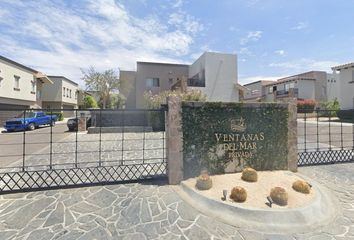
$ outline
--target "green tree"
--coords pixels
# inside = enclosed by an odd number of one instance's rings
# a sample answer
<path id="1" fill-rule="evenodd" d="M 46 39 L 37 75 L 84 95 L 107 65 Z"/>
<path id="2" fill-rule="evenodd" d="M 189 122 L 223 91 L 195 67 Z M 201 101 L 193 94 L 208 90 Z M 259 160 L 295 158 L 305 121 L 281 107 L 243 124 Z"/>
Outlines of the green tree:
<path id="1" fill-rule="evenodd" d="M 91 96 L 85 96 L 83 100 L 83 107 L 86 108 L 97 108 L 98 106 L 96 100 Z"/>
<path id="2" fill-rule="evenodd" d="M 123 108 L 124 104 L 125 106 L 126 97 L 121 94 L 110 94 L 109 101 L 109 103 L 107 105 L 110 107 L 108 108 L 114 109 Z"/>
<path id="3" fill-rule="evenodd" d="M 82 70 L 83 75 L 82 79 L 84 80 L 87 90 L 89 90 L 98 91 L 101 99 L 102 99 L 102 105 L 103 109 L 105 109 L 110 96 L 110 93 L 114 91 L 115 90 L 119 90 L 120 82 L 119 84 L 119 79 L 118 75 L 116 71 L 112 69 L 106 70 L 104 72 L 100 72 L 96 71 L 93 67 L 91 67 L 86 71 Z"/>

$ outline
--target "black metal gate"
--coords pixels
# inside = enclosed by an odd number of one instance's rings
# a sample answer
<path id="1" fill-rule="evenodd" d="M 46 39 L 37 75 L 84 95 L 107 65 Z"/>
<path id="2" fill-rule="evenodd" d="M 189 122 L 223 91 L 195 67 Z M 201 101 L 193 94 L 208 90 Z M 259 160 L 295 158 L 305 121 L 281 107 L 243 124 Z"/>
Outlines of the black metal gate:
<path id="1" fill-rule="evenodd" d="M 48 110 L 46 114 L 54 117 L 50 117 L 50 121 L 57 117 L 62 118 L 71 113 L 71 117 L 57 121 L 55 125 L 42 125 L 34 119 L 40 110 L 22 110 L 22 114 L 8 123 L 8 127 L 12 124 L 16 129 L 0 133 L 0 194 L 8 192 L 98 184 L 116 183 L 155 178 L 166 177 L 167 165 L 166 161 L 165 134 L 165 109 L 139 110 L 120 109 L 114 110 L 61 110 Z M 51 123 L 44 120 L 40 123 Z M 20 111 L 16 109 L 14 113 Z M 30 125 L 33 121 L 34 126 Z"/>
<path id="2" fill-rule="evenodd" d="M 312 165 L 329 164 L 354 161 L 354 124 L 349 121 L 342 121 L 336 116 L 337 110 L 321 110 L 317 109 L 312 113 L 306 113 L 298 114 L 298 165 L 301 166 Z"/>

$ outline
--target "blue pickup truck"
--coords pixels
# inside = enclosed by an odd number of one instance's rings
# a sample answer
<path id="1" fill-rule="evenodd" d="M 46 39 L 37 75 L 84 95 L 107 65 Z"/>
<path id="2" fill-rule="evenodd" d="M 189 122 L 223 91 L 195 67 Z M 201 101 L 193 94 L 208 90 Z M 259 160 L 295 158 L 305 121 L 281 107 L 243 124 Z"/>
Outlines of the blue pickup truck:
<path id="1" fill-rule="evenodd" d="M 43 112 L 26 112 L 26 114 L 23 113 L 17 117 L 13 119 L 7 120 L 5 123 L 4 128 L 9 132 L 17 130 L 30 130 L 30 131 L 35 129 L 42 125 L 47 125 L 54 126 L 58 118 L 56 115 L 47 115 Z"/>

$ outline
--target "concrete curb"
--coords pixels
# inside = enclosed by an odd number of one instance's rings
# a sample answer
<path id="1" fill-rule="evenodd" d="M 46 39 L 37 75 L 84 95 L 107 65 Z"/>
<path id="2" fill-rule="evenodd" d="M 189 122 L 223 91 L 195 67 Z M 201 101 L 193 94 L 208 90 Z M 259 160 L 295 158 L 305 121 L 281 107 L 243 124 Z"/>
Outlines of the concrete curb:
<path id="1" fill-rule="evenodd" d="M 267 233 L 296 233 L 312 231 L 317 228 L 324 226 L 333 221 L 338 211 L 338 206 L 337 201 L 328 190 L 321 186 L 313 180 L 299 174 L 295 174 L 311 183 L 316 192 L 316 197 L 309 205 L 304 207 L 291 209 L 269 209 L 247 208 L 225 204 L 224 202 L 204 197 L 195 189 L 190 188 L 182 182 L 179 186 L 175 186 L 174 189 L 180 196 L 184 200 L 199 211 L 211 217 L 217 218 L 220 221 L 238 227 L 261 231 Z"/>

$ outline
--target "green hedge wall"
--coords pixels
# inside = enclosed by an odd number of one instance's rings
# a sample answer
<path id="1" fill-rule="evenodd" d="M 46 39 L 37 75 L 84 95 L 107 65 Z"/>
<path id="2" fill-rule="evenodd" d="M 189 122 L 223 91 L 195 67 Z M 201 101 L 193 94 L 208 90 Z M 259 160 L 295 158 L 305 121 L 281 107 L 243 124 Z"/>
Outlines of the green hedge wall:
<path id="1" fill-rule="evenodd" d="M 287 155 L 288 113 L 287 109 L 276 104 L 258 104 L 251 108 L 249 104 L 235 103 L 211 103 L 213 102 L 200 103 L 182 102 L 183 151 L 184 157 L 184 178 L 197 176 L 202 169 L 206 169 L 212 174 L 224 173 L 226 169 L 230 164 L 229 152 L 222 150 L 222 141 L 218 142 L 215 134 L 236 134 L 248 136 L 258 136 L 256 140 L 256 149 L 251 149 L 252 157 L 245 159 L 244 158 L 233 160 L 236 166 L 235 171 L 241 171 L 244 167 L 249 166 L 259 170 L 279 170 L 288 168 L 287 159 Z M 242 132 L 231 131 L 230 122 L 241 117 L 245 120 L 246 129 Z M 263 133 L 263 140 L 259 141 L 260 133 Z M 240 141 L 230 141 L 236 144 L 240 144 Z"/>

